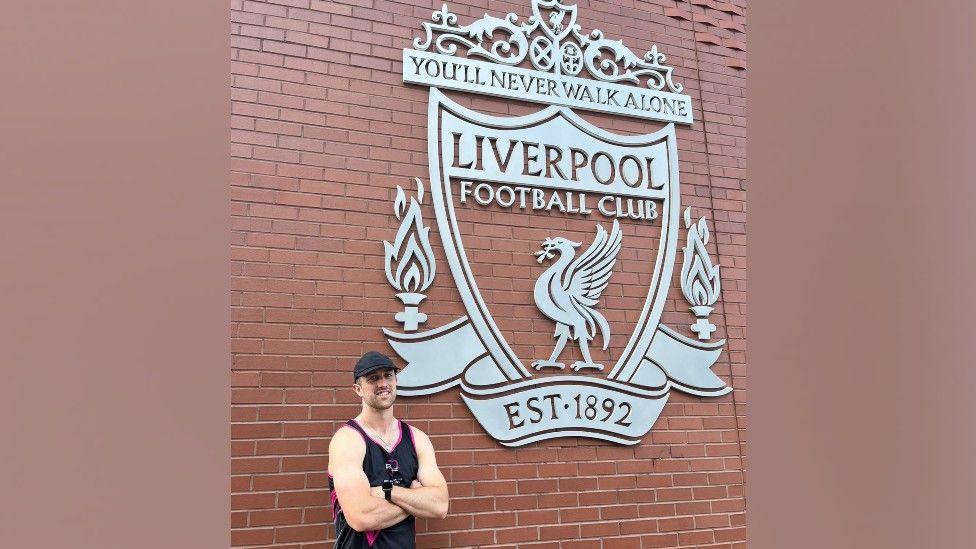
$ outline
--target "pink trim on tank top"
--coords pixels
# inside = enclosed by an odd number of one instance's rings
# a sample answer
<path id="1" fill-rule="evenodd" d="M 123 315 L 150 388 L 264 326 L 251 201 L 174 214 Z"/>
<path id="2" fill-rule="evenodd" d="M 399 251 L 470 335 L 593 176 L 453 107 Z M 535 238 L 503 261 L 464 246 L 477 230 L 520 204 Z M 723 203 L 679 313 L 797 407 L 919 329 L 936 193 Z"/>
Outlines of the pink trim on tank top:
<path id="1" fill-rule="evenodd" d="M 330 498 L 332 510 L 333 521 L 337 520 L 337 517 L 339 510 L 337 491 L 335 488 L 330 491 Z M 332 474 L 327 472 L 328 476 L 330 480 L 334 478 Z"/>

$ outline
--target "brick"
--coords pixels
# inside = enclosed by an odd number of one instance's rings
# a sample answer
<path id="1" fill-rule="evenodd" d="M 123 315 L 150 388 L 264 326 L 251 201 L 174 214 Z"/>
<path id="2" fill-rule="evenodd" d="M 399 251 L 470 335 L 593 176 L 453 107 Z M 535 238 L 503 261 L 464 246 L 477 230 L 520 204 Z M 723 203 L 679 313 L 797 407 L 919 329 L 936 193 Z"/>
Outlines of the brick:
<path id="1" fill-rule="evenodd" d="M 280 466 L 279 459 L 275 458 L 238 458 L 231 460 L 231 468 L 233 474 L 278 472 Z"/>
<path id="2" fill-rule="evenodd" d="M 324 536 L 324 527 L 320 525 L 312 526 L 292 526 L 275 528 L 275 542 L 295 542 L 316 541 L 321 540 Z"/>
<path id="3" fill-rule="evenodd" d="M 248 513 L 244 512 L 231 512 L 231 528 L 243 528 L 247 526 Z"/>
<path id="4" fill-rule="evenodd" d="M 253 526 L 271 526 L 293 524 L 301 520 L 301 510 L 297 509 L 278 509 L 276 510 L 269 510 L 253 511 L 249 513 L 249 523 Z"/>
<path id="5" fill-rule="evenodd" d="M 264 528 L 262 529 L 235 529 L 231 531 L 231 545 L 236 547 L 254 545 L 265 545 L 274 542 L 274 530 L 270 528 Z"/>
<path id="6" fill-rule="evenodd" d="M 236 389 L 232 391 L 232 403 L 236 404 L 255 403 L 278 403 L 282 402 L 283 396 L 283 391 L 272 389 Z"/>
<path id="7" fill-rule="evenodd" d="M 478 530 L 469 532 L 452 532 L 450 536 L 451 547 L 474 546 L 480 546 L 492 544 L 495 540 L 494 532 L 487 530 Z"/>
<path id="8" fill-rule="evenodd" d="M 281 474 L 279 475 L 256 475 L 253 480 L 253 485 L 255 490 L 264 491 L 290 489 L 300 489 L 305 487 L 305 477 L 301 474 Z"/>
<path id="9" fill-rule="evenodd" d="M 275 507 L 276 494 L 272 493 L 263 493 L 259 494 L 233 494 L 231 497 L 231 508 L 234 510 L 249 509 L 266 509 Z"/>
<path id="10" fill-rule="evenodd" d="M 533 527 L 526 527 L 524 528 L 517 528 L 501 529 L 496 531 L 496 539 L 498 543 L 506 543 L 530 541 L 538 540 L 538 529 Z"/>

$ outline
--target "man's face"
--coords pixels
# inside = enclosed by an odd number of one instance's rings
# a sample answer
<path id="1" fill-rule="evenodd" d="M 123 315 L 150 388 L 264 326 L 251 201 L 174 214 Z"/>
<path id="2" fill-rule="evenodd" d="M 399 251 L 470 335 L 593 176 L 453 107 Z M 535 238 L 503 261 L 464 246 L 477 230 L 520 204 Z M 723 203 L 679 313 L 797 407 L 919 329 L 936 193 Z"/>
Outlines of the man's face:
<path id="1" fill-rule="evenodd" d="M 353 388 L 362 399 L 364 404 L 374 409 L 381 410 L 389 409 L 393 404 L 396 397 L 396 371 L 391 368 L 377 369 L 359 378 Z"/>

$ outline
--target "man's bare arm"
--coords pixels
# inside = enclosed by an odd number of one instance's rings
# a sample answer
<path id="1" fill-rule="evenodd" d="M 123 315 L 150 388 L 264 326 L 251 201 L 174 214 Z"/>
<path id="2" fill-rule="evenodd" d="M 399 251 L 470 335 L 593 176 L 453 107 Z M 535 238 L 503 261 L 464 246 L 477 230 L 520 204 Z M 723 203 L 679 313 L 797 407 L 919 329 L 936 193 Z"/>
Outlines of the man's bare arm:
<path id="1" fill-rule="evenodd" d="M 330 442 L 328 471 L 333 478 L 333 482 L 340 507 L 349 526 L 359 532 L 379 530 L 398 523 L 407 517 L 407 512 L 402 508 L 387 501 L 381 497 L 374 497 L 371 493 L 368 479 L 362 469 L 362 463 L 365 456 L 366 446 L 361 436 L 350 428 L 339 428 Z"/>
<path id="2" fill-rule="evenodd" d="M 419 465 L 417 479 L 422 486 L 413 488 L 393 487 L 391 494 L 392 501 L 412 515 L 422 518 L 443 518 L 447 515 L 449 494 L 446 481 L 437 466 L 434 449 L 428 436 L 418 429 L 411 427 Z"/>

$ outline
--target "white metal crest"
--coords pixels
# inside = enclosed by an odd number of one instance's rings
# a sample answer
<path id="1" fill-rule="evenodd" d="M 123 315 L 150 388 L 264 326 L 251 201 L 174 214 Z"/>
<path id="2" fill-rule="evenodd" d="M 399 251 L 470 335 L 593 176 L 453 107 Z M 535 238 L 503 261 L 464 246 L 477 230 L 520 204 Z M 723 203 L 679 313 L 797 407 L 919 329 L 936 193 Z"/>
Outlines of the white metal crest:
<path id="1" fill-rule="evenodd" d="M 697 342 L 660 323 L 675 266 L 681 218 L 675 123 L 692 123 L 691 103 L 655 46 L 641 59 L 619 41 L 607 40 L 598 29 L 585 36 L 577 22 L 578 8 L 555 0 L 532 0 L 532 14 L 524 24 L 512 13 L 501 19 L 487 15 L 465 26 L 444 6 L 423 24 L 425 36 L 404 52 L 403 81 L 430 86 L 428 112 L 429 193 L 444 254 L 466 314 L 438 327 L 420 329 L 429 319 L 420 309 L 436 274 L 436 261 L 421 210 L 428 192 L 419 178 L 412 198 L 398 187 L 393 211 L 401 225 L 392 242 L 384 241 L 386 275 L 404 309 L 395 315 L 403 331 L 383 330 L 389 345 L 407 364 L 398 376 L 401 395 L 429 395 L 455 386 L 486 432 L 505 446 L 518 446 L 557 437 L 578 436 L 636 445 L 651 428 L 665 405 L 671 388 L 707 398 L 732 391 L 711 369 L 726 342 L 709 340 L 716 327 L 707 320 L 720 294 L 719 269 L 708 256 L 709 231 L 704 217 L 692 224 L 689 207 L 683 214 L 686 233 L 680 287 L 698 321 L 690 327 Z M 599 212 L 612 224 L 596 223 L 587 247 L 563 235 L 548 236 L 534 253 L 540 266 L 533 294 L 538 311 L 553 323 L 554 346 L 549 357 L 527 357 L 535 371 L 526 367 L 499 328 L 479 287 L 465 247 L 457 210 L 474 204 L 541 212 L 558 211 L 585 216 Z M 658 237 L 628 241 L 638 248 L 650 284 L 632 333 L 612 365 L 594 362 L 589 345 L 595 340 L 606 351 L 612 327 L 599 309 L 603 293 L 611 282 L 624 241 L 624 224 L 637 222 L 661 230 Z M 465 108 L 442 94 L 441 88 L 547 103 L 548 107 L 520 117 L 497 117 Z M 672 122 L 645 135 L 618 135 L 589 123 L 571 109 L 584 109 Z M 572 340 L 584 359 L 571 364 L 573 373 L 588 370 L 600 373 L 543 375 L 546 368 L 566 369 L 559 357 Z M 517 66 L 527 60 L 534 69 Z"/>

